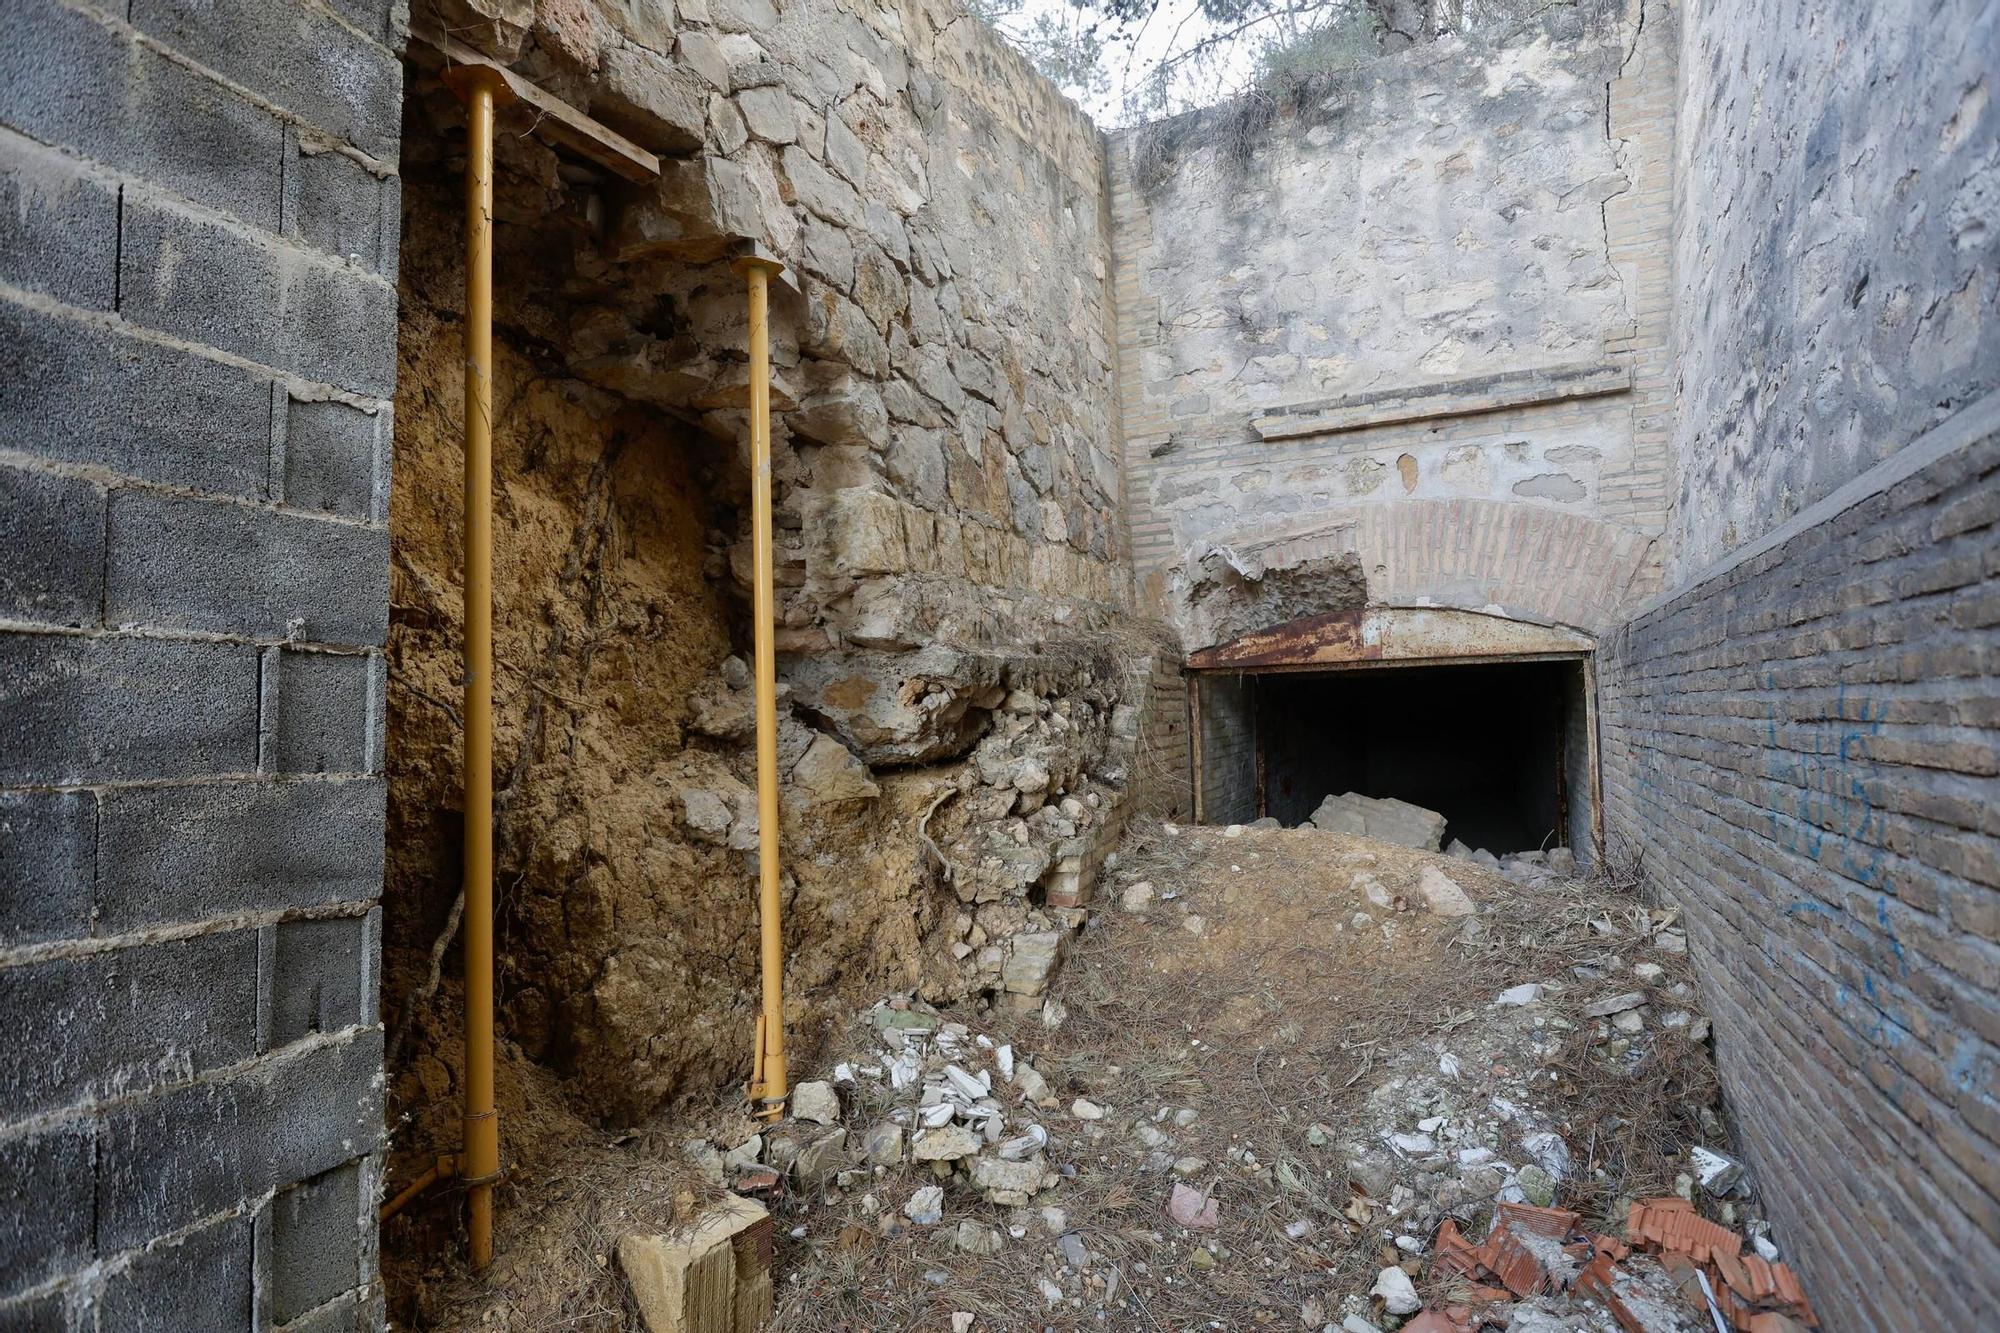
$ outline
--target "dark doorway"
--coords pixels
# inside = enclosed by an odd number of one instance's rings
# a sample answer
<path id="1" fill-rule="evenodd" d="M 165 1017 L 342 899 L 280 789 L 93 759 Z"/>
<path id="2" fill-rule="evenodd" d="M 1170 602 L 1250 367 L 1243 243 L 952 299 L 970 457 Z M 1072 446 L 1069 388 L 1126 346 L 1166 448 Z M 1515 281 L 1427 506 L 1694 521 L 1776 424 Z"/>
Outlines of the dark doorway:
<path id="1" fill-rule="evenodd" d="M 1205 673 L 1202 679 L 1202 725 L 1218 741 L 1224 733 L 1248 734 L 1255 763 L 1245 763 L 1241 747 L 1209 747 L 1203 763 L 1205 817 L 1213 821 L 1271 815 L 1288 827 L 1304 823 L 1327 795 L 1349 792 L 1404 800 L 1442 813 L 1449 821 L 1446 837 L 1498 854 L 1573 844 L 1584 851 L 1587 827 L 1589 759 L 1583 662 L 1564 660 L 1440 666 L 1391 666 L 1323 672 Z"/>

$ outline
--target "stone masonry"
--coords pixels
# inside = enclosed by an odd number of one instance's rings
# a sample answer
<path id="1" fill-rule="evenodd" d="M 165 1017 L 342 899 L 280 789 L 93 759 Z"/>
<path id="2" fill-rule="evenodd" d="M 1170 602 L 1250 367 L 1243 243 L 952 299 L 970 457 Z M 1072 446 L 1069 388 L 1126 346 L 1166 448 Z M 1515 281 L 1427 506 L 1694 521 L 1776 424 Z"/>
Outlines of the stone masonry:
<path id="1" fill-rule="evenodd" d="M 376 1326 L 374 1231 L 382 1056 L 375 992 L 383 838 L 380 656 L 387 615 L 386 459 L 394 365 L 397 169 L 402 77 L 388 4 L 199 4 L 153 0 L 107 7 L 32 0 L 11 8 L 0 50 L 0 422 L 0 1006 L 10 1033 L 0 1052 L 0 1325 L 10 1329 L 350 1329 Z"/>
<path id="2" fill-rule="evenodd" d="M 1674 67 L 1671 7 L 1593 3 L 1563 7 L 1489 45 L 1454 40 L 1327 74 L 1294 89 L 1119 133 L 1111 147 L 1119 261 L 1120 365 L 1134 562 L 1145 606 L 1176 618 L 1194 649 L 1209 643 L 1185 605 L 1195 566 L 1217 547 L 1272 569 L 1312 569 L 1356 551 L 1372 605 L 1449 605 L 1595 630 L 1657 586 L 1671 423 L 1667 313 Z"/>
<path id="3" fill-rule="evenodd" d="M 2000 382 L 2000 269 L 1993 262 L 2000 195 L 2000 142 L 1993 99 L 2000 12 L 1980 0 L 1948 0 L 1915 17 L 1906 6 L 1819 9 L 1790 0 L 1761 0 L 1747 5 L 1699 4 L 1684 27 L 1678 153 L 1684 206 L 1675 214 L 1673 271 L 1678 403 L 1673 449 L 1676 497 L 1670 569 L 1683 581 L 1828 495 Z"/>

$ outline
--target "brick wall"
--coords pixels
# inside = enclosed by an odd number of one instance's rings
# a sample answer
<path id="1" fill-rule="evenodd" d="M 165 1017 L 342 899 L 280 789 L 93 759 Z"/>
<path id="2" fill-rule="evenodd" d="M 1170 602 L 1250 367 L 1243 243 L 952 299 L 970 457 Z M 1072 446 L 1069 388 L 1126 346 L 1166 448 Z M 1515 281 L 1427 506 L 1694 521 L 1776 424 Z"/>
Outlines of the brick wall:
<path id="1" fill-rule="evenodd" d="M 1983 1328 L 2000 1304 L 2000 752 L 2000 540 L 2000 396 L 1988 396 L 1710 574 L 1639 614 L 1599 653 L 1607 833 L 1687 915 L 1734 1122 L 1777 1226 L 1830 1329 Z"/>
<path id="2" fill-rule="evenodd" d="M 1194 778 L 1200 790 L 1199 815 L 1208 824 L 1248 823 L 1258 817 L 1256 785 L 1256 682 L 1254 677 L 1213 672 L 1196 675 L 1191 687 L 1198 690 L 1199 762 Z"/>
<path id="3" fill-rule="evenodd" d="M 1184 820 L 1192 816 L 1193 800 L 1188 702 L 1190 682 L 1179 654 L 1162 649 L 1153 654 L 1138 723 L 1138 741 L 1134 765 L 1135 809 L 1169 820 Z"/>
<path id="4" fill-rule="evenodd" d="M 386 465 L 396 329 L 397 177 L 402 75 L 387 2 L 145 0 L 108 7 L 21 0 L 0 52 L 0 533 L 0 1005 L 12 1034 L 0 1047 L 0 1328 L 13 1329 L 346 1329 L 376 1327 L 374 1229 L 381 1056 L 376 990 L 383 835 L 381 656 L 387 613 Z"/>

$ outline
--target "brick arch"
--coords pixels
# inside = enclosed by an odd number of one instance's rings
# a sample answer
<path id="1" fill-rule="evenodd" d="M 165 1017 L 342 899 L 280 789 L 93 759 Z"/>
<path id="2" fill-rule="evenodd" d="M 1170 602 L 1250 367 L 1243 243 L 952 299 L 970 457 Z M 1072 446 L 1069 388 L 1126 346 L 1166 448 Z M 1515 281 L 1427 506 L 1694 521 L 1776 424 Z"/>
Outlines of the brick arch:
<path id="1" fill-rule="evenodd" d="M 1594 634 L 1608 630 L 1659 587 L 1660 571 L 1653 537 L 1613 523 L 1544 506 L 1484 499 L 1460 498 L 1356 506 L 1287 523 L 1260 524 L 1210 536 L 1211 544 L 1258 553 L 1269 566 L 1356 552 L 1362 560 L 1370 605 L 1446 607 L 1500 614 L 1511 619 L 1577 628 Z"/>

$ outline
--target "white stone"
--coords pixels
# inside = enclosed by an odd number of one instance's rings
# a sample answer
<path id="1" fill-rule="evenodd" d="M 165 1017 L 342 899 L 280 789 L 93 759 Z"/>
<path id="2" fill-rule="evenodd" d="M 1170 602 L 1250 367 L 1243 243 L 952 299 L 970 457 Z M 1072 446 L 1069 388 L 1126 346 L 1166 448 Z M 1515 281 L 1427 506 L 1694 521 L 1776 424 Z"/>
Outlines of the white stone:
<path id="1" fill-rule="evenodd" d="M 964 1127 L 957 1125 L 948 1125 L 940 1127 L 924 1129 L 914 1137 L 910 1154 L 913 1161 L 953 1161 L 974 1155 L 981 1148 L 980 1139 Z"/>
<path id="2" fill-rule="evenodd" d="M 1500 992 L 1492 1003 L 1497 1007 L 1517 1007 L 1529 1005 L 1541 999 L 1545 992 L 1544 986 L 1538 983 L 1524 983 Z"/>
<path id="3" fill-rule="evenodd" d="M 792 1091 L 792 1113 L 796 1119 L 822 1124 L 834 1124 L 840 1119 L 841 1109 L 838 1094 L 830 1083 L 823 1081 L 810 1081 L 797 1084 Z"/>
<path id="4" fill-rule="evenodd" d="M 925 1186 L 914 1191 L 903 1210 L 906 1217 L 915 1225 L 933 1225 L 940 1221 L 942 1216 L 943 1189 L 939 1186 Z"/>
<path id="5" fill-rule="evenodd" d="M 1399 1316 L 1412 1314 L 1421 1308 L 1421 1302 L 1408 1275 L 1398 1266 L 1389 1266 L 1381 1270 L 1369 1295 L 1383 1299 L 1385 1311 Z"/>
<path id="6" fill-rule="evenodd" d="M 1427 865 L 1420 873 L 1418 888 L 1425 901 L 1427 909 L 1432 915 L 1447 917 L 1471 916 L 1476 912 L 1475 904 L 1458 884 L 1436 867 Z"/>
<path id="7" fill-rule="evenodd" d="M 1106 1108 L 1084 1098 L 1078 1098 L 1071 1105 L 1071 1113 L 1078 1119 L 1088 1121 L 1102 1120 L 1107 1115 Z"/>

